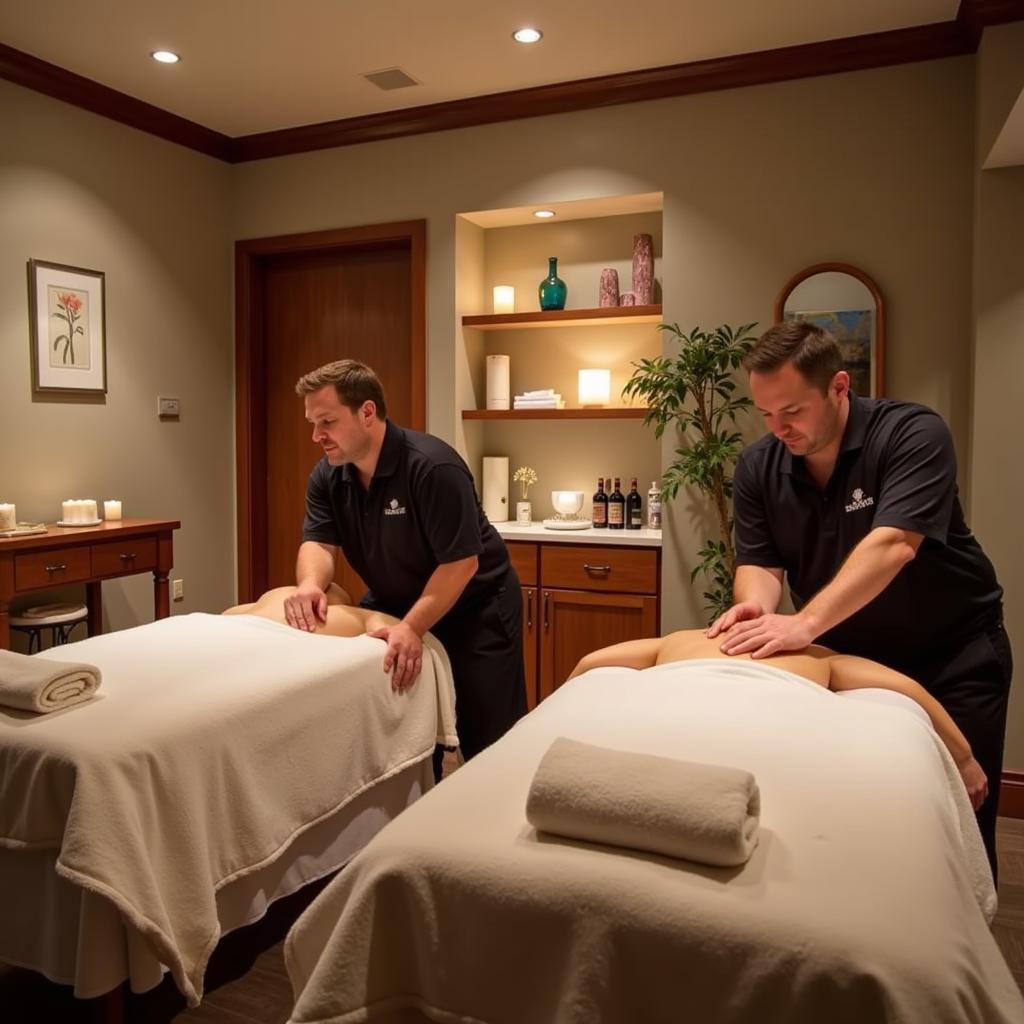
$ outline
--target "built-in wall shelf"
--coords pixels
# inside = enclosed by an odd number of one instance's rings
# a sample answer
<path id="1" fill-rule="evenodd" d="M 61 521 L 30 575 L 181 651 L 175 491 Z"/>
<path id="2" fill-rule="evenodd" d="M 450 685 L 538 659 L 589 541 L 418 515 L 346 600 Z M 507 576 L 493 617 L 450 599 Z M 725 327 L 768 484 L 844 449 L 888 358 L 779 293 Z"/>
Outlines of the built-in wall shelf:
<path id="1" fill-rule="evenodd" d="M 579 419 L 644 419 L 649 409 L 642 407 L 632 408 L 591 408 L 552 409 L 484 410 L 463 410 L 462 415 L 463 420 L 529 420 L 552 419 L 556 420 Z"/>
<path id="2" fill-rule="evenodd" d="M 661 323 L 663 306 L 659 305 L 608 307 L 589 309 L 573 309 L 485 315 L 467 315 L 462 318 L 463 326 L 488 331 L 590 326 L 605 326 Z"/>

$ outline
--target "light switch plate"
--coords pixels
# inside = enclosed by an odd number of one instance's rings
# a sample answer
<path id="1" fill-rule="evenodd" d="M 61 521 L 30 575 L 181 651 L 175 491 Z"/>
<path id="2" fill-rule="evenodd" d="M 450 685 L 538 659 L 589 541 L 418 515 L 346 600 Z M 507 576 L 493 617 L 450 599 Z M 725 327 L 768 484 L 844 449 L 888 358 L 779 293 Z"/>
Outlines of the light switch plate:
<path id="1" fill-rule="evenodd" d="M 172 397 L 158 396 L 158 416 L 161 418 L 180 418 L 180 399 L 176 397 Z"/>

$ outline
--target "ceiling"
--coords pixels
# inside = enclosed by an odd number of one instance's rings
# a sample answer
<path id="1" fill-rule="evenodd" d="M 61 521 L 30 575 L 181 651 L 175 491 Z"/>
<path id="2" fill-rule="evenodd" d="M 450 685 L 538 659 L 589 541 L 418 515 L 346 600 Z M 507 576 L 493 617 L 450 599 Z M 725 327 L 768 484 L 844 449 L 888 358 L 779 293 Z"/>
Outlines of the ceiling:
<path id="1" fill-rule="evenodd" d="M 956 18 L 960 0 L 644 0 L 634 4 L 616 0 L 259 0 L 10 0 L 0 5 L 0 42 L 230 137 L 234 137 L 593 77 L 950 21 Z M 361 77 L 367 73 L 398 66 L 420 84 L 383 92 Z M 510 33 L 526 24 L 541 28 L 545 38 L 531 47 L 513 42 Z M 182 62 L 171 66 L 155 63 L 149 53 L 162 47 L 179 52 Z"/>

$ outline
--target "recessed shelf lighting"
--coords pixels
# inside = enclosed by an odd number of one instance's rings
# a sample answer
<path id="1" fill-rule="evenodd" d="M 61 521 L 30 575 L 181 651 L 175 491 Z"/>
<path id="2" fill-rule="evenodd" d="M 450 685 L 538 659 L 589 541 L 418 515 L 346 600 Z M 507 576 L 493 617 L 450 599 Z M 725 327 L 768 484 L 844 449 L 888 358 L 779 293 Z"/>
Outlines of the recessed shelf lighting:
<path id="1" fill-rule="evenodd" d="M 548 209 L 535 210 L 533 215 L 538 218 L 543 219 L 548 219 L 555 216 L 555 212 Z"/>
<path id="2" fill-rule="evenodd" d="M 512 37 L 518 42 L 528 44 L 536 43 L 542 38 L 543 34 L 540 30 L 530 27 L 525 27 L 513 32 Z"/>
<path id="3" fill-rule="evenodd" d="M 150 53 L 153 59 L 161 63 L 170 64 L 174 64 L 180 61 L 179 55 L 170 50 L 157 50 Z"/>

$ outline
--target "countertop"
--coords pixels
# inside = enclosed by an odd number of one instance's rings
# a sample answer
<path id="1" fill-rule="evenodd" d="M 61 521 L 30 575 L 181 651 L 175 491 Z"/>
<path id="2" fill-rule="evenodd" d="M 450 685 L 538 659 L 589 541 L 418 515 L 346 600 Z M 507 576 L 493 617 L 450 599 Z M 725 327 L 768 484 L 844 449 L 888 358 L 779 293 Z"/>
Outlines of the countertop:
<path id="1" fill-rule="evenodd" d="M 520 525 L 513 521 L 491 523 L 505 541 L 519 541 L 551 543 L 599 544 L 621 546 L 662 547 L 662 531 L 644 528 L 640 530 L 597 528 L 590 527 L 576 530 L 557 530 L 544 528 L 540 521 L 535 521 L 529 526 Z"/>

